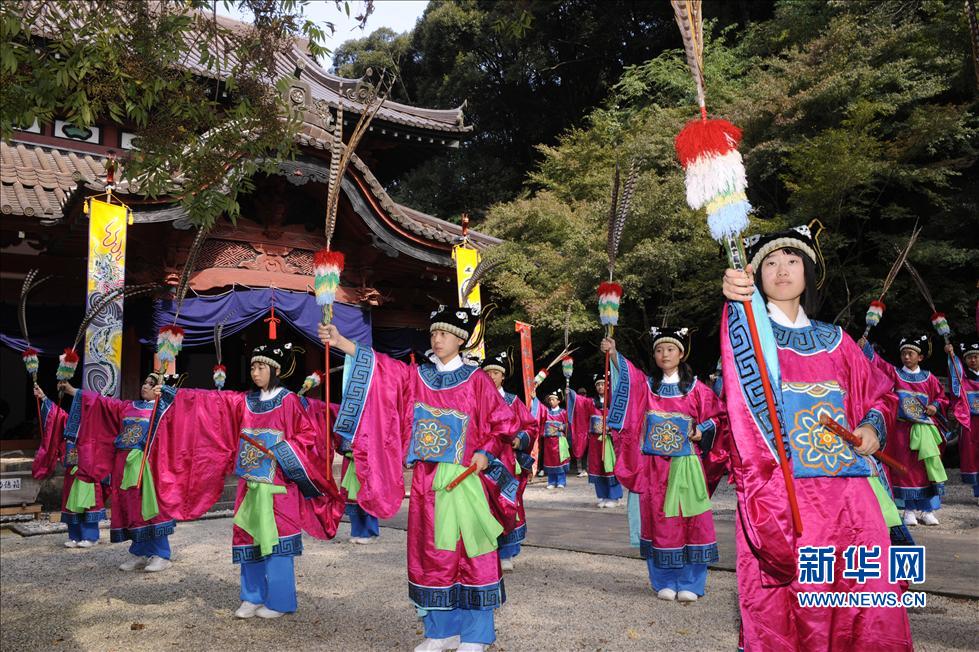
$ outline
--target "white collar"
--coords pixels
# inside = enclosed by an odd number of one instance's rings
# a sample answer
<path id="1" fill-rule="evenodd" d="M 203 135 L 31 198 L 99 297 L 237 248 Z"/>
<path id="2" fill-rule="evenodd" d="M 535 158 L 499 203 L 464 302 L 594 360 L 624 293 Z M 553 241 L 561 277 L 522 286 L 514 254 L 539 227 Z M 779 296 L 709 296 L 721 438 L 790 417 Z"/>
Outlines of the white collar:
<path id="1" fill-rule="evenodd" d="M 678 371 L 674 371 L 671 375 L 664 375 L 661 382 L 669 384 L 678 384 L 680 379 Z"/>
<path id="2" fill-rule="evenodd" d="M 916 374 L 920 372 L 920 366 L 916 367 L 914 370 L 910 369 L 906 366 L 903 366 L 903 370 L 908 373 L 911 374 Z"/>
<path id="3" fill-rule="evenodd" d="M 272 390 L 260 390 L 260 400 L 265 401 L 270 400 L 279 394 L 284 388 L 280 386 Z"/>
<path id="4" fill-rule="evenodd" d="M 795 322 L 792 322 L 784 312 L 775 304 L 769 301 L 767 307 L 770 318 L 776 323 L 787 328 L 802 328 L 811 326 L 811 323 L 802 306 L 799 306 L 798 313 Z"/>
<path id="5" fill-rule="evenodd" d="M 506 395 L 505 391 L 502 386 L 498 388 L 498 390 L 499 394 L 503 397 L 507 396 Z"/>
<path id="6" fill-rule="evenodd" d="M 432 360 L 436 367 L 437 371 L 442 372 L 447 372 L 454 371 L 463 366 L 463 360 L 458 354 L 447 363 L 442 363 L 440 359 L 433 354 L 432 356 Z"/>

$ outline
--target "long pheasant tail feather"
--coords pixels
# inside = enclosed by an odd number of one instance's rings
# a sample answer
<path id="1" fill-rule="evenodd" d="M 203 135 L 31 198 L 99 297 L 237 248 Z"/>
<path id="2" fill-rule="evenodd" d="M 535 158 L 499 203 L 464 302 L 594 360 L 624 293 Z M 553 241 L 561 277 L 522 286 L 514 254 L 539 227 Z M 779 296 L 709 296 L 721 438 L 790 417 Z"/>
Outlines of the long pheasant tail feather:
<path id="1" fill-rule="evenodd" d="M 568 349 L 570 342 L 570 333 L 571 315 L 572 307 L 569 303 L 566 310 L 564 328 L 564 345 L 565 349 Z"/>
<path id="2" fill-rule="evenodd" d="M 341 160 L 344 151 L 343 138 L 344 112 L 342 102 L 337 106 L 337 113 L 331 146 L 331 156 L 328 183 L 325 235 L 329 246 L 334 232 L 341 174 Z"/>
<path id="3" fill-rule="evenodd" d="M 484 259 L 478 264 L 473 273 L 463 286 L 462 291 L 462 296 L 463 302 L 467 302 L 469 297 L 475 289 L 488 274 L 503 264 L 503 260 L 494 260 Z"/>
<path id="4" fill-rule="evenodd" d="M 916 241 L 921 229 L 917 228 L 913 230 L 906 246 L 899 252 L 884 281 L 878 301 L 882 302 L 884 297 L 888 291 L 903 265 Z"/>
<path id="5" fill-rule="evenodd" d="M 671 0 L 675 19 L 681 33 L 687 63 L 697 87 L 698 105 L 705 108 L 705 85 L 703 71 L 703 26 L 701 6 L 701 0 Z"/>
<path id="6" fill-rule="evenodd" d="M 124 299 L 147 294 L 159 289 L 159 285 L 152 283 L 117 288 L 99 297 L 86 312 L 79 326 L 72 348 L 77 349 L 85 335 L 87 329 L 91 322 L 103 312 L 112 304 L 120 298 Z"/>
<path id="7" fill-rule="evenodd" d="M 612 230 L 610 236 L 612 240 L 611 245 L 611 250 L 614 257 L 617 257 L 625 225 L 631 212 L 631 205 L 638 179 L 639 173 L 638 159 L 633 159 L 630 167 L 629 174 L 623 187 Z"/>
<path id="8" fill-rule="evenodd" d="M 27 298 L 30 292 L 34 279 L 38 273 L 38 269 L 32 269 L 27 272 L 22 285 L 18 310 L 19 325 L 22 338 L 29 344 L 29 339 L 26 316 L 26 306 Z"/>
<path id="9" fill-rule="evenodd" d="M 184 299 L 189 288 L 190 277 L 196 266 L 196 262 L 210 229 L 200 226 L 192 244 L 179 281 L 175 294 L 178 310 Z"/>
<path id="10" fill-rule="evenodd" d="M 221 343 L 224 326 L 224 321 L 223 321 L 217 325 L 214 330 L 214 343 L 217 365 L 221 365 L 222 360 Z"/>
<path id="11" fill-rule="evenodd" d="M 615 226 L 618 213 L 619 196 L 621 177 L 618 162 L 616 162 L 614 172 L 608 219 L 607 236 L 607 249 L 609 278 L 612 279 L 617 253 L 617 247 L 615 241 Z"/>
<path id="12" fill-rule="evenodd" d="M 933 313 L 937 312 L 932 296 L 922 277 L 909 260 L 908 261 L 905 257 L 904 264 L 908 271 L 911 275 L 921 294 L 932 311 Z"/>

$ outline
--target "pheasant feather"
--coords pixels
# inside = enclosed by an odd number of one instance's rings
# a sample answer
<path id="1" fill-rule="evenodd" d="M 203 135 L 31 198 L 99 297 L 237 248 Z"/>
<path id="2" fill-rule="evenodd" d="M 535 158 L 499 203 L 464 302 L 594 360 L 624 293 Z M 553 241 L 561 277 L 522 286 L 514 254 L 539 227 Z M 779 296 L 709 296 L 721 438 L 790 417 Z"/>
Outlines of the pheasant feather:
<path id="1" fill-rule="evenodd" d="M 196 262 L 210 229 L 200 226 L 192 244 L 186 261 L 179 280 L 175 295 L 178 311 L 184 299 L 189 288 L 190 277 L 196 265 Z"/>
<path id="2" fill-rule="evenodd" d="M 698 101 L 699 107 L 705 107 L 705 86 L 703 72 L 703 24 L 700 0 L 671 0 L 675 18 L 681 33 L 687 63 L 696 82 Z"/>
<path id="3" fill-rule="evenodd" d="M 462 301 L 467 304 L 469 297 L 482 280 L 491 272 L 503 264 L 503 260 L 494 260 L 484 259 L 478 264 L 470 277 L 465 283 L 462 289 Z"/>
<path id="4" fill-rule="evenodd" d="M 119 299 L 124 299 L 147 294 L 155 290 L 159 287 L 156 283 L 145 284 L 116 288 L 99 297 L 86 312 L 81 322 L 71 349 L 77 349 L 81 342 L 90 323 L 113 303 Z"/>

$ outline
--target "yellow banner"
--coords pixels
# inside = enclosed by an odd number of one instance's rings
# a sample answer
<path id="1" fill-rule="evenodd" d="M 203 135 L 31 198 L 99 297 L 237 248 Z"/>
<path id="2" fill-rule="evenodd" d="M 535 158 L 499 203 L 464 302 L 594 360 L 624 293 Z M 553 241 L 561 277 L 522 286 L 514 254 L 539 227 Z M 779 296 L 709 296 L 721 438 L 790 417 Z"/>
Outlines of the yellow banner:
<path id="1" fill-rule="evenodd" d="M 453 258 L 456 262 L 458 303 L 460 307 L 476 307 L 481 311 L 482 307 L 481 303 L 480 288 L 478 284 L 469 295 L 467 301 L 462 295 L 462 289 L 475 270 L 480 261 L 480 255 L 476 249 L 463 245 L 456 245 L 453 249 Z M 470 352 L 481 361 L 485 358 L 485 344 L 481 341 L 479 345 Z M 478 335 L 479 331 L 475 331 L 474 336 Z"/>
<path id="2" fill-rule="evenodd" d="M 86 308 L 90 307 L 103 295 L 125 284 L 125 255 L 128 208 L 91 198 L 89 204 L 89 220 L 88 275 Z M 83 378 L 83 387 L 106 396 L 119 397 L 121 385 L 122 329 L 123 323 L 123 301 L 120 297 L 91 321 L 86 331 Z"/>

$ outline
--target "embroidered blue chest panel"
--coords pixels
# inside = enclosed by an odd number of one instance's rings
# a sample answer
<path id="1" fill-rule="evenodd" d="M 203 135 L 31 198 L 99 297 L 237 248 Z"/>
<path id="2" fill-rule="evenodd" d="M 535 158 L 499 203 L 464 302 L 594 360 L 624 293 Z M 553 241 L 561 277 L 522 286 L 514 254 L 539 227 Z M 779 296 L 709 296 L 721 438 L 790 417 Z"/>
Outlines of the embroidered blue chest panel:
<path id="1" fill-rule="evenodd" d="M 558 437 L 564 435 L 566 428 L 565 422 L 556 419 L 549 419 L 545 417 L 544 429 L 542 435 L 545 437 Z M 546 414 L 553 417 L 560 417 L 562 411 L 559 409 L 553 411 L 548 408 Z"/>
<path id="2" fill-rule="evenodd" d="M 409 463 L 417 461 L 462 464 L 465 452 L 470 416 L 460 411 L 448 408 L 439 408 L 418 402 L 414 404 L 412 437 L 407 459 Z"/>
<path id="3" fill-rule="evenodd" d="M 851 445 L 820 424 L 820 418 L 824 413 L 848 429 L 852 428 L 846 420 L 844 405 L 844 392 L 837 382 L 832 380 L 815 383 L 782 382 L 782 398 L 788 439 L 792 453 L 793 476 L 801 478 L 820 477 L 865 477 L 871 474 L 870 467 L 865 458 L 857 454 Z"/>
<path id="4" fill-rule="evenodd" d="M 691 417 L 683 413 L 654 410 L 648 410 L 645 416 L 645 430 L 642 445 L 642 453 L 648 455 L 657 455 L 671 457 L 690 456 L 693 452 L 689 436 L 695 426 Z"/>
<path id="5" fill-rule="evenodd" d="M 831 324 L 813 320 L 809 326 L 800 328 L 787 328 L 773 321 L 771 323 L 773 334 L 777 347 L 781 349 L 789 349 L 801 355 L 811 355 L 825 351 L 830 352 L 836 349 L 842 340 L 842 329 Z"/>
<path id="6" fill-rule="evenodd" d="M 149 431 L 149 417 L 135 416 L 128 416 L 123 418 L 121 430 L 114 442 L 115 448 L 123 450 L 130 449 L 144 449 Z"/>
<path id="7" fill-rule="evenodd" d="M 63 462 L 64 468 L 69 469 L 78 464 L 78 451 L 76 443 L 74 439 L 67 439 L 66 444 L 65 454 Z"/>
<path id="8" fill-rule="evenodd" d="M 966 393 L 968 401 L 970 408 L 970 413 L 973 415 L 979 415 L 979 390 L 975 391 L 967 391 Z"/>
<path id="9" fill-rule="evenodd" d="M 418 371 L 419 376 L 426 386 L 433 390 L 443 390 L 455 388 L 468 380 L 479 367 L 464 364 L 460 367 L 452 371 L 442 372 L 438 371 L 434 364 L 427 363 L 419 366 Z"/>
<path id="10" fill-rule="evenodd" d="M 236 475 L 247 480 L 265 483 L 274 483 L 276 460 L 242 438 L 239 438 L 235 469 L 234 471 Z M 260 443 L 270 451 L 274 445 L 283 439 L 282 431 L 269 428 L 242 428 L 242 432 L 250 438 Z"/>
<path id="11" fill-rule="evenodd" d="M 930 417 L 926 414 L 925 409 L 928 403 L 928 395 L 923 392 L 917 392 L 905 389 L 899 388 L 896 391 L 898 398 L 898 418 L 905 421 L 928 424 L 932 423 Z"/>
<path id="12" fill-rule="evenodd" d="M 593 435 L 602 435 L 604 428 L 603 419 L 601 414 L 594 414 L 590 416 L 589 423 L 589 432 Z"/>

